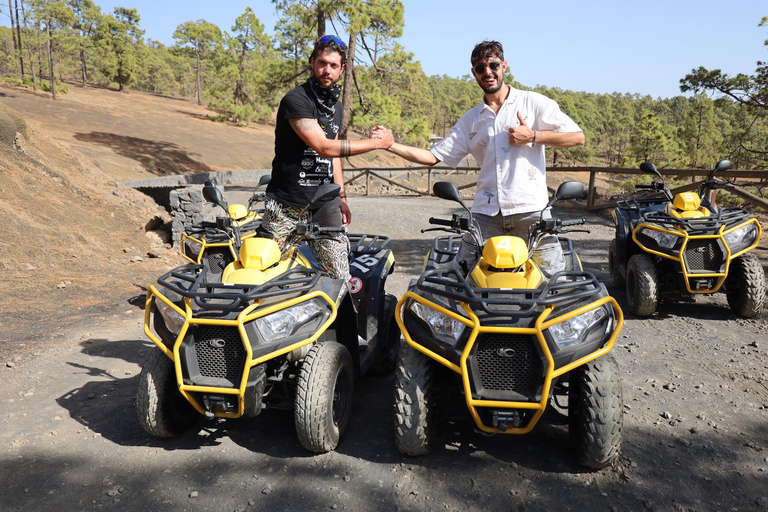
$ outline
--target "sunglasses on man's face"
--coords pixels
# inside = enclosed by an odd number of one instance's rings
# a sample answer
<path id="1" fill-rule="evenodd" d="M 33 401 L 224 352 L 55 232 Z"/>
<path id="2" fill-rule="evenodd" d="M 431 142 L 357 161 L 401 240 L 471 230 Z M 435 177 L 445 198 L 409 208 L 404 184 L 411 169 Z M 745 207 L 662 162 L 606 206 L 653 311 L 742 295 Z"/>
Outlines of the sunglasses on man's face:
<path id="1" fill-rule="evenodd" d="M 473 68 L 476 74 L 483 74 L 487 66 L 494 72 L 498 71 L 501 66 L 501 62 L 497 61 L 492 61 L 488 63 L 480 63 L 476 64 Z"/>
<path id="2" fill-rule="evenodd" d="M 334 35 L 326 35 L 321 37 L 318 41 L 318 43 L 322 43 L 333 42 L 339 46 L 343 49 L 346 49 L 346 45 L 343 40 Z"/>

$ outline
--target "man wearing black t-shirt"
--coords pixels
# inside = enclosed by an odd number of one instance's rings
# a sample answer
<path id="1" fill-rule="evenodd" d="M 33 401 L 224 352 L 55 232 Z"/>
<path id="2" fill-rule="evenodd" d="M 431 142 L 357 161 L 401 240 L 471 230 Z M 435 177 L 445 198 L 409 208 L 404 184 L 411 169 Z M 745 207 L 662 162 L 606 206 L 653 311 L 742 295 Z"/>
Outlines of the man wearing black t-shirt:
<path id="1" fill-rule="evenodd" d="M 341 87 L 337 85 L 346 64 L 346 44 L 336 36 L 326 35 L 318 40 L 310 57 L 311 76 L 308 81 L 287 93 L 281 101 L 277 114 L 275 134 L 275 157 L 272 164 L 272 176 L 266 192 L 268 197 L 262 226 L 283 248 L 290 233 L 298 222 L 306 219 L 301 214 L 319 185 L 327 183 L 335 183 L 341 186 L 339 197 L 324 204 L 312 212 L 313 221 L 323 226 L 339 227 L 348 225 L 352 215 L 347 204 L 340 158 L 391 147 L 394 141 L 390 132 L 386 138 L 351 141 L 337 139 L 342 120 L 342 108 L 339 98 Z M 346 236 L 342 234 L 333 238 L 309 241 L 321 270 L 333 278 L 349 279 L 348 244 Z"/>

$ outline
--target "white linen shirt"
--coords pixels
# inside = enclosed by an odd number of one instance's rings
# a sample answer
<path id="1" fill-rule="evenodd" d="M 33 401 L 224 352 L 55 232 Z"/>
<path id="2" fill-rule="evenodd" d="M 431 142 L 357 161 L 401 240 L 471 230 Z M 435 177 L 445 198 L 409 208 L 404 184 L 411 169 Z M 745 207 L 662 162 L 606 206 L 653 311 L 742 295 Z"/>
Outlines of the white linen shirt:
<path id="1" fill-rule="evenodd" d="M 546 183 L 546 163 L 544 146 L 540 144 L 510 145 L 508 127 L 521 125 L 516 113 L 521 112 L 531 130 L 549 130 L 561 132 L 582 132 L 578 125 L 562 112 L 556 102 L 539 93 L 518 90 L 510 86 L 510 91 L 497 114 L 484 102 L 468 111 L 454 126 L 450 134 L 430 149 L 434 156 L 451 167 L 457 167 L 468 154 L 472 154 L 480 166 L 477 183 L 477 190 L 472 208 L 473 212 L 492 216 L 501 211 L 502 216 L 543 210 L 548 200 L 548 193 Z"/>

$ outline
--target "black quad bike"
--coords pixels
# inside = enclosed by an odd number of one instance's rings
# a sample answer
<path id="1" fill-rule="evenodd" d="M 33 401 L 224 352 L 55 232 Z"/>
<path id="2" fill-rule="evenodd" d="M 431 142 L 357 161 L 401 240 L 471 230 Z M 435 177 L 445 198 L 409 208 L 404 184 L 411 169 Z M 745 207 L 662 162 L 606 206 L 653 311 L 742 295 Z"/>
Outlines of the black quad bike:
<path id="1" fill-rule="evenodd" d="M 762 310 L 765 299 L 765 276 L 759 260 L 752 251 L 758 244 L 762 233 L 760 223 L 741 207 L 718 206 L 709 201 L 709 193 L 729 186 L 729 180 L 716 179 L 715 174 L 731 169 L 731 162 L 724 160 L 718 163 L 696 191 L 683 192 L 673 195 L 653 163 L 645 162 L 639 167 L 643 172 L 655 175 L 659 179 L 647 185 L 635 185 L 639 189 L 652 190 L 652 196 L 619 201 L 613 212 L 616 233 L 609 246 L 609 268 L 612 285 L 619 290 L 625 289 L 630 310 L 637 316 L 649 316 L 656 313 L 660 300 L 693 300 L 696 295 L 724 292 L 731 310 L 742 317 L 754 317 Z"/>
<path id="2" fill-rule="evenodd" d="M 180 244 L 181 254 L 188 262 L 198 264 L 207 263 L 210 273 L 221 274 L 228 265 L 237 259 L 242 240 L 250 238 L 257 235 L 257 231 L 261 223 L 261 212 L 257 207 L 258 203 L 265 201 L 264 193 L 259 193 L 258 189 L 270 182 L 270 175 L 262 175 L 260 179 L 256 190 L 250 199 L 248 206 L 237 204 L 228 205 L 223 198 L 220 206 L 224 209 L 226 215 L 217 217 L 215 222 L 204 221 L 187 226 L 181 236 Z M 204 186 L 215 186 L 214 182 L 208 180 Z"/>
<path id="3" fill-rule="evenodd" d="M 237 259 L 218 274 L 212 273 L 207 263 L 183 265 L 161 276 L 147 294 L 144 332 L 156 346 L 140 374 L 136 405 L 139 422 L 147 432 L 162 439 L 179 435 L 203 415 L 208 419 L 255 417 L 265 408 L 292 409 L 298 438 L 304 447 L 317 453 L 335 449 L 350 420 L 354 379 L 371 371 L 388 372 L 394 368 L 401 337 L 394 318 L 396 299 L 385 293 L 385 282 L 395 262 L 386 237 L 364 234 L 350 235 L 351 283 L 325 276 L 319 271 L 305 242 L 290 246 L 282 254 L 275 240 L 257 237 L 242 240 Z M 310 222 L 297 224 L 293 240 L 307 240 L 346 229 L 322 227 Z M 321 185 L 311 205 L 338 195 L 338 185 Z M 210 184 L 203 191 L 207 200 L 222 205 L 221 191 Z"/>
<path id="4" fill-rule="evenodd" d="M 483 237 L 453 183 L 439 181 L 433 188 L 438 197 L 459 202 L 469 214 L 454 214 L 451 220 L 431 218 L 429 222 L 455 234 L 438 236 L 426 258 L 423 272 L 398 302 L 396 319 L 405 339 L 397 363 L 395 389 L 395 438 L 400 453 L 414 456 L 428 453 L 434 441 L 437 428 L 449 421 L 471 416 L 476 428 L 486 434 L 526 434 L 541 421 L 566 422 L 579 463 L 591 468 L 602 468 L 617 460 L 621 443 L 623 407 L 619 369 L 610 352 L 624 323 L 620 307 L 591 273 L 584 271 L 569 239 L 560 239 L 566 254 L 566 269 L 547 279 L 531 257 L 541 238 L 548 234 L 568 233 L 568 227 L 583 224 L 585 220 L 544 219 L 530 227 L 528 242 L 513 236 L 492 237 L 483 244 Z M 455 261 L 461 233 L 470 232 L 483 252 L 467 272 Z M 582 196 L 584 187 L 577 182 L 562 183 L 548 205 L 558 201 Z"/>

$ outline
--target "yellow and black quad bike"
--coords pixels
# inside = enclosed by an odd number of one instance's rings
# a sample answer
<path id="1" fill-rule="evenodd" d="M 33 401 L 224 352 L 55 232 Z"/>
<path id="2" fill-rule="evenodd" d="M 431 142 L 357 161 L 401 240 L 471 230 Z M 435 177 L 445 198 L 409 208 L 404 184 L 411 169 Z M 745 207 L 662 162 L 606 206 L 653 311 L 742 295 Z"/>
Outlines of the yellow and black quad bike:
<path id="1" fill-rule="evenodd" d="M 620 307 L 593 274 L 584 271 L 574 250 L 566 250 L 566 269 L 547 279 L 531 256 L 544 235 L 569 232 L 567 227 L 585 223 L 585 219 L 543 219 L 530 227 L 528 241 L 512 236 L 491 237 L 483 244 L 482 235 L 453 183 L 439 182 L 433 187 L 436 196 L 461 203 L 469 215 L 454 214 L 451 220 L 430 218 L 430 223 L 457 234 L 438 236 L 425 259 L 424 271 L 398 302 L 396 318 L 404 338 L 396 368 L 394 409 L 396 445 L 401 453 L 413 456 L 429 453 L 441 424 L 471 416 L 476 428 L 486 434 L 526 434 L 542 421 L 569 425 L 570 437 L 579 463 L 594 469 L 612 464 L 619 455 L 623 421 L 623 399 L 618 365 L 610 353 L 624 322 Z M 470 232 L 483 253 L 466 274 L 455 260 L 461 233 Z M 580 198 L 585 190 L 579 182 L 562 183 L 550 201 Z M 571 247 L 570 240 L 561 238 L 561 244 Z"/>
<path id="2" fill-rule="evenodd" d="M 215 222 L 204 221 L 187 226 L 181 236 L 180 246 L 182 255 L 187 261 L 197 264 L 207 263 L 211 273 L 221 274 L 228 265 L 236 260 L 242 240 L 256 236 L 261 222 L 261 212 L 257 208 L 257 204 L 264 201 L 265 195 L 257 192 L 259 188 L 269 183 L 270 175 L 263 175 L 260 179 L 256 191 L 250 199 L 247 207 L 241 204 L 228 205 L 223 197 L 218 205 L 226 211 L 226 216 L 217 217 Z M 204 190 L 215 185 L 214 181 L 205 181 Z"/>
<path id="3" fill-rule="evenodd" d="M 641 163 L 640 170 L 658 176 L 658 180 L 635 188 L 653 190 L 652 196 L 619 201 L 613 212 L 616 232 L 609 248 L 609 270 L 613 287 L 625 290 L 629 307 L 636 316 L 649 316 L 655 313 L 661 300 L 693 300 L 696 295 L 724 292 L 731 310 L 742 317 L 754 317 L 762 310 L 765 300 L 765 276 L 759 260 L 752 251 L 758 244 L 761 237 L 761 225 L 742 207 L 718 206 L 709 201 L 710 193 L 728 186 L 730 181 L 715 179 L 714 175 L 731 168 L 731 162 L 725 160 L 718 162 L 696 191 L 682 192 L 673 196 L 655 165 L 649 162 Z"/>
<path id="4" fill-rule="evenodd" d="M 212 274 L 206 263 L 184 265 L 164 274 L 147 294 L 144 332 L 156 346 L 141 371 L 136 402 L 138 418 L 144 430 L 158 438 L 178 436 L 198 419 L 256 417 L 265 408 L 293 410 L 296 430 L 302 446 L 317 453 L 335 449 L 350 420 L 354 379 L 371 371 L 383 373 L 393 370 L 400 344 L 400 334 L 394 318 L 396 298 L 385 293 L 385 283 L 395 264 L 386 236 L 349 235 L 351 282 L 327 277 L 319 271 L 305 242 L 289 245 L 282 255 L 275 240 L 258 237 L 242 240 L 237 260 L 227 266 L 221 274 Z M 310 222 L 298 224 L 292 236 L 293 241 L 313 239 L 346 229 L 322 227 Z M 310 205 L 338 196 L 339 185 L 321 185 Z M 218 204 L 220 191 L 210 186 L 206 193 Z"/>

